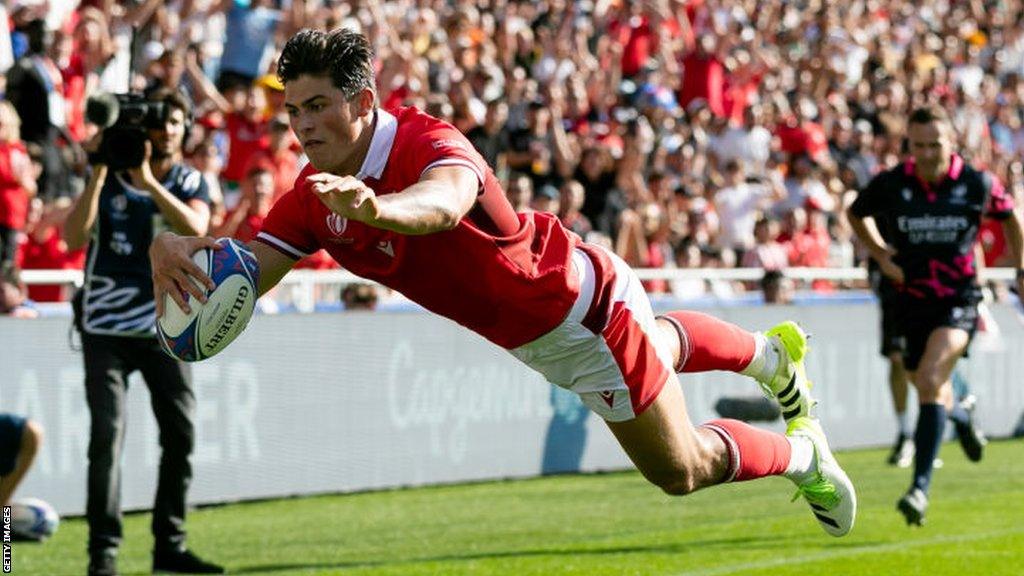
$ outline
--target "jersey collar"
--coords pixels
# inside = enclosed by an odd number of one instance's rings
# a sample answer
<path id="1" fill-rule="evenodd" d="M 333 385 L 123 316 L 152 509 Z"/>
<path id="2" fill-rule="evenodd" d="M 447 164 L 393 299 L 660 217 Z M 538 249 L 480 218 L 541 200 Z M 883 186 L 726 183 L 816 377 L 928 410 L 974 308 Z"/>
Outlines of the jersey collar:
<path id="1" fill-rule="evenodd" d="M 953 154 L 951 158 L 950 165 L 947 174 L 947 179 L 954 180 L 958 179 L 964 168 L 964 161 L 962 157 L 957 154 Z M 904 165 L 904 173 L 909 176 L 915 175 L 915 167 L 916 163 L 913 157 L 907 159 Z"/>
<path id="2" fill-rule="evenodd" d="M 374 131 L 366 158 L 356 177 L 357 179 L 364 180 L 368 178 L 380 179 L 389 158 L 391 149 L 394 142 L 398 126 L 398 121 L 393 115 L 382 109 L 375 109 Z"/>
<path id="3" fill-rule="evenodd" d="M 904 164 L 904 174 L 917 180 L 925 191 L 929 202 L 934 202 L 937 196 L 934 188 L 949 180 L 956 180 L 960 177 L 965 165 L 963 158 L 957 154 L 953 154 L 951 158 L 950 165 L 946 177 L 941 181 L 933 184 L 925 181 L 918 176 L 915 171 L 915 160 L 911 156 Z"/>

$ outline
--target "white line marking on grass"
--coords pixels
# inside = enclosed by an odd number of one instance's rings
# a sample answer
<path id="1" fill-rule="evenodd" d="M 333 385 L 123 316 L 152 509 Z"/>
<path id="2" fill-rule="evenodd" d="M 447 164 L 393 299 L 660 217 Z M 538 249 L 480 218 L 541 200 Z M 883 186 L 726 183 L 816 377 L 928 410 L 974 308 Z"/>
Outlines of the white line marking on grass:
<path id="1" fill-rule="evenodd" d="M 800 556 L 789 556 L 772 560 L 765 560 L 735 564 L 679 573 L 673 576 L 718 576 L 731 574 L 737 571 L 768 568 L 780 566 L 791 566 L 806 563 L 845 557 L 885 553 L 950 542 L 965 542 L 1023 533 L 1024 529 L 1012 529 L 969 535 L 950 535 L 910 541 L 902 541 L 879 545 L 866 545 L 859 547 L 832 550 Z"/>

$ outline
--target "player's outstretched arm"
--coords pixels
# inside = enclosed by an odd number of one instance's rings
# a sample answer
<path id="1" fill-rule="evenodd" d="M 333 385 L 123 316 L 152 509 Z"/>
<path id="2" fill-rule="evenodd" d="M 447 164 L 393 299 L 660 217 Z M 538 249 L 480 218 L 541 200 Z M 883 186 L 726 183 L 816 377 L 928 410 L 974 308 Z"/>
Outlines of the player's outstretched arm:
<path id="1" fill-rule="evenodd" d="M 314 174 L 307 179 L 313 184 L 312 190 L 324 204 L 334 212 L 349 219 L 360 221 L 375 227 L 409 235 L 420 235 L 449 230 L 455 227 L 474 205 L 481 182 L 471 169 L 461 166 L 440 166 L 425 172 L 418 182 L 397 193 L 378 196 L 360 180 L 349 176 L 342 177 L 326 173 Z"/>
<path id="2" fill-rule="evenodd" d="M 163 232 L 154 238 L 149 249 L 157 317 L 162 317 L 165 298 L 168 294 L 183 312 L 190 313 L 191 309 L 184 296 L 186 292 L 205 304 L 206 298 L 202 285 L 211 290 L 216 287 L 212 280 L 192 259 L 193 254 L 202 248 L 221 249 L 211 237 L 179 236 L 171 232 Z"/>
<path id="3" fill-rule="evenodd" d="M 283 277 L 293 268 L 297 261 L 260 242 L 253 240 L 246 245 L 256 258 L 259 268 L 259 278 L 258 295 L 261 296 L 278 284 Z"/>

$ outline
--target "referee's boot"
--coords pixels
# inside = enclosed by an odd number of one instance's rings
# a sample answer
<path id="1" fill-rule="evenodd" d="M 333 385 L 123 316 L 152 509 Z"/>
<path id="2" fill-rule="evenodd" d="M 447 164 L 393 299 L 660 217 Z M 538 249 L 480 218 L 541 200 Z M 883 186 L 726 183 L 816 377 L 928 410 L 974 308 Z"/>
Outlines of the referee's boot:
<path id="1" fill-rule="evenodd" d="M 910 466 L 913 461 L 916 448 L 913 439 L 900 433 L 897 438 L 887 459 L 889 465 L 901 468 L 906 468 Z"/>
<path id="2" fill-rule="evenodd" d="M 911 488 L 897 503 L 897 509 L 904 517 L 908 526 L 912 525 L 923 526 L 925 522 L 925 517 L 928 504 L 928 497 L 920 488 Z"/>
<path id="3" fill-rule="evenodd" d="M 959 442 L 966 456 L 973 462 L 979 462 L 983 457 L 984 448 L 988 442 L 984 434 L 976 424 L 975 411 L 977 398 L 972 394 L 960 400 L 960 404 L 968 415 L 968 422 L 953 421 Z"/>

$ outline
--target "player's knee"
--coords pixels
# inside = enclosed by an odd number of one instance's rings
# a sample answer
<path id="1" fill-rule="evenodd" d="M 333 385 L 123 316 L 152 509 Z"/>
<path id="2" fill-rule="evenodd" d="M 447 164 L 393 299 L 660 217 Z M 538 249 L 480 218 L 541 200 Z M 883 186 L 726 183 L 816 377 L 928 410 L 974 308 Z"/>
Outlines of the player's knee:
<path id="1" fill-rule="evenodd" d="M 942 374 L 937 370 L 919 370 L 915 375 L 915 385 L 919 394 L 932 396 L 938 394 L 946 380 Z"/>
<path id="2" fill-rule="evenodd" d="M 662 490 L 666 494 L 674 496 L 681 496 L 689 494 L 699 489 L 702 485 L 699 480 L 700 476 L 698 471 L 685 466 L 681 466 L 676 469 L 659 474 L 655 476 L 648 475 L 648 480 Z"/>
<path id="3" fill-rule="evenodd" d="M 692 482 L 688 482 L 684 479 L 677 479 L 672 481 L 659 484 L 659 488 L 666 494 L 672 496 L 682 496 L 687 495 L 695 491 L 697 488 L 696 484 Z"/>
<path id="4" fill-rule="evenodd" d="M 44 435 L 44 430 L 41 424 L 33 420 L 26 421 L 22 440 L 23 450 L 35 453 L 42 444 Z"/>
<path id="5" fill-rule="evenodd" d="M 664 341 L 668 343 L 671 353 L 672 365 L 678 368 L 680 358 L 681 344 L 679 328 L 670 321 L 664 317 L 658 316 L 656 321 Z"/>

